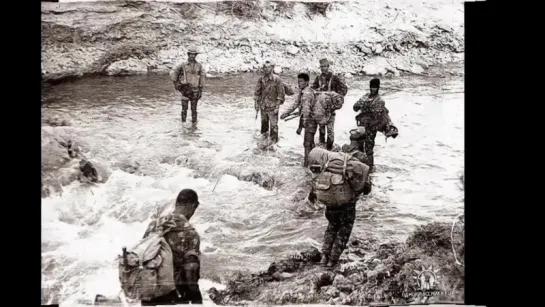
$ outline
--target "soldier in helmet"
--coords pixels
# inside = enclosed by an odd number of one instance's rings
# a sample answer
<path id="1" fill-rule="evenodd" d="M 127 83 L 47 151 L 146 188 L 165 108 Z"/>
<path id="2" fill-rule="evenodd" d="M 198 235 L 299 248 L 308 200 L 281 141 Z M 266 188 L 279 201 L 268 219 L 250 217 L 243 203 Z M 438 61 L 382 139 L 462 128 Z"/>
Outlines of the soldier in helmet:
<path id="1" fill-rule="evenodd" d="M 179 64 L 174 67 L 170 74 L 171 79 L 174 83 L 175 89 L 182 93 L 182 109 L 181 116 L 182 122 L 186 121 L 189 102 L 191 105 L 191 111 L 192 123 L 197 123 L 197 104 L 201 97 L 205 79 L 205 73 L 201 64 L 195 60 L 199 52 L 193 48 L 188 50 L 188 61 Z"/>

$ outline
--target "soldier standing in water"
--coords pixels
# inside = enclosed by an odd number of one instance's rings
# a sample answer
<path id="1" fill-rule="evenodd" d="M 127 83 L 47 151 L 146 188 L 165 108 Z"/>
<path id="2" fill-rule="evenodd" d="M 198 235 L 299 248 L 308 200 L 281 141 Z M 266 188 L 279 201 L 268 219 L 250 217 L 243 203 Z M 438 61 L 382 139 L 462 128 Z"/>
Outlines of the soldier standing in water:
<path id="1" fill-rule="evenodd" d="M 346 85 L 340 77 L 329 70 L 330 64 L 327 59 L 322 59 L 319 61 L 321 72 L 321 74 L 316 77 L 314 82 L 312 88 L 319 91 L 331 92 L 332 91 L 338 93 L 344 97 L 347 93 L 348 89 Z M 327 150 L 332 150 L 334 142 L 334 135 L 335 115 L 335 111 L 331 115 L 329 122 L 325 125 L 319 125 L 319 142 L 326 145 Z M 327 133 L 327 143 L 326 140 L 326 131 Z"/>
<path id="2" fill-rule="evenodd" d="M 200 63 L 195 60 L 199 52 L 195 49 L 189 49 L 187 53 L 188 55 L 188 61 L 177 65 L 173 69 L 170 74 L 171 79 L 174 83 L 175 89 L 182 93 L 182 107 L 181 118 L 182 122 L 186 121 L 188 106 L 191 102 L 191 109 L 192 123 L 197 123 L 197 104 L 202 95 L 202 91 L 205 79 L 205 73 Z"/>
<path id="3" fill-rule="evenodd" d="M 285 88 L 283 83 L 279 76 L 273 74 L 274 63 L 266 61 L 263 66 L 263 76 L 261 76 L 257 82 L 254 94 L 254 105 L 256 112 L 261 112 L 261 134 L 265 135 L 269 132 L 270 139 L 273 143 L 277 143 L 279 138 L 278 133 L 278 121 L 280 104 L 281 106 L 284 102 L 285 98 Z"/>
<path id="4" fill-rule="evenodd" d="M 385 102 L 379 94 L 380 84 L 380 79 L 375 78 L 370 81 L 370 92 L 362 96 L 353 106 L 353 110 L 357 112 L 360 111 L 360 114 L 356 116 L 357 125 L 365 127 L 366 133 L 366 137 L 364 145 L 369 165 L 371 169 L 370 172 L 375 172 L 374 161 L 374 149 L 377 132 L 384 131 L 386 136 L 396 138 L 398 134 L 397 128 L 393 125 L 389 116 L 389 112 L 385 105 Z"/>

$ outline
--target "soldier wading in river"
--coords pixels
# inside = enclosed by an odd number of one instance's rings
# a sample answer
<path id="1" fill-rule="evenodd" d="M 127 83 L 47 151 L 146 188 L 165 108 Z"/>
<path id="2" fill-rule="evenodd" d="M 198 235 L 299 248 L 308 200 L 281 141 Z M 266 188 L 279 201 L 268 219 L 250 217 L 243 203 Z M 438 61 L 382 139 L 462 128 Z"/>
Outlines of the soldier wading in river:
<path id="1" fill-rule="evenodd" d="M 315 147 L 314 141 L 317 125 L 314 116 L 311 111 L 313 110 L 315 101 L 314 96 L 314 91 L 309 86 L 309 82 L 310 78 L 308 74 L 302 72 L 298 77 L 299 92 L 293 104 L 281 115 L 281 119 L 284 119 L 292 113 L 298 108 L 300 109 L 300 120 L 301 129 L 304 128 L 304 139 L 303 143 L 304 147 L 304 161 L 303 163 L 304 167 L 308 167 L 308 154 Z"/>
<path id="2" fill-rule="evenodd" d="M 313 204 L 317 200 L 326 206 L 325 216 L 328 221 L 328 225 L 325 232 L 322 252 L 321 265 L 332 267 L 337 264 L 349 240 L 353 227 L 356 215 L 356 203 L 362 194 L 366 195 L 370 193 L 372 185 L 369 176 L 369 169 L 366 157 L 360 150 L 361 144 L 365 137 L 365 128 L 358 128 L 350 131 L 350 139 L 351 143 L 343 146 L 343 153 L 331 152 L 318 147 L 313 149 L 309 155 L 309 167 L 312 173 L 312 187 L 308 198 Z"/>
<path id="3" fill-rule="evenodd" d="M 347 93 L 347 86 L 339 76 L 334 74 L 329 70 L 330 64 L 327 59 L 322 59 L 319 61 L 321 72 L 321 74 L 316 77 L 314 82 L 312 88 L 319 91 L 331 92 L 332 91 L 338 93 L 344 97 Z M 326 148 L 329 150 L 333 149 L 334 138 L 335 112 L 331 113 L 330 121 L 325 125 L 319 125 L 319 143 L 326 144 Z M 326 129 L 327 131 L 327 143 L 326 140 Z"/>
<path id="4" fill-rule="evenodd" d="M 202 95 L 202 91 L 205 79 L 205 73 L 200 63 L 195 60 L 199 52 L 195 49 L 189 49 L 187 53 L 188 55 L 188 61 L 177 65 L 173 69 L 170 74 L 171 79 L 174 83 L 175 89 L 182 93 L 182 109 L 181 116 L 182 122 L 186 121 L 188 106 L 191 102 L 191 109 L 192 123 L 197 123 L 197 104 Z"/>
<path id="5" fill-rule="evenodd" d="M 396 138 L 398 134 L 397 128 L 393 125 L 389 116 L 389 112 L 385 105 L 385 102 L 379 94 L 380 80 L 375 78 L 370 81 L 370 92 L 362 96 L 353 106 L 353 110 L 357 112 L 360 111 L 360 114 L 356 116 L 357 125 L 365 127 L 366 133 L 365 146 L 365 152 L 367 156 L 371 172 L 375 172 L 374 161 L 374 149 L 377 132 L 381 131 L 385 133 L 386 136 Z"/>
<path id="6" fill-rule="evenodd" d="M 274 64 L 269 61 L 266 61 L 263 66 L 263 76 L 261 76 L 257 82 L 254 94 L 254 105 L 256 112 L 261 112 L 261 134 L 265 135 L 269 132 L 270 140 L 274 143 L 278 143 L 278 130 L 279 108 L 284 103 L 285 97 L 285 90 L 284 85 L 279 76 L 273 74 Z"/>

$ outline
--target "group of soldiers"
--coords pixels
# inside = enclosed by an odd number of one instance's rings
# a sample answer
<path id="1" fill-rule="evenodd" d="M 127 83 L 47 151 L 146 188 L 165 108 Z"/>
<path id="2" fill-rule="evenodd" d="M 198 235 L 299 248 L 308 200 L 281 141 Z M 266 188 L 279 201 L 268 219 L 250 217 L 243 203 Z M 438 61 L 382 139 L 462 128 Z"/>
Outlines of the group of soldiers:
<path id="1" fill-rule="evenodd" d="M 286 118 L 298 108 L 300 109 L 300 126 L 297 133 L 304 129 L 305 166 L 308 166 L 308 155 L 315 146 L 314 141 L 316 132 L 319 131 L 319 141 L 326 150 L 334 151 L 335 126 L 335 113 L 330 114 L 328 122 L 319 124 L 312 118 L 312 111 L 315 91 L 334 92 L 344 97 L 347 93 L 348 89 L 343 79 L 330 71 L 330 62 L 324 58 L 320 62 L 321 74 L 317 76 L 311 86 L 309 74 L 303 73 L 298 75 L 298 90 L 293 103 L 284 113 L 279 116 L 279 109 L 286 99 L 286 89 L 289 95 L 294 94 L 290 88 L 273 72 L 274 64 L 266 61 L 263 66 L 263 74 L 257 82 L 254 94 L 254 104 L 256 111 L 261 113 L 261 133 L 273 143 L 278 142 L 278 120 Z M 141 302 L 143 306 L 190 303 L 203 303 L 198 284 L 200 272 L 200 240 L 198 234 L 188 221 L 193 215 L 199 204 L 197 193 L 189 189 L 183 189 L 176 199 L 174 212 L 151 222 L 144 237 L 157 230 L 168 228 L 173 230 L 165 234 L 165 238 L 172 250 L 174 261 L 174 272 L 176 283 L 176 290 L 167 295 Z M 397 137 L 397 129 L 390 123 L 383 99 L 379 96 L 380 79 L 371 79 L 370 84 L 370 92 L 362 97 L 354 104 L 353 109 L 361 112 L 356 118 L 359 127 L 350 131 L 350 143 L 342 147 L 342 151 L 350 153 L 369 167 L 371 172 L 374 167 L 374 140 L 378 131 L 382 131 L 388 136 Z M 336 266 L 350 236 L 355 219 L 355 205 L 361 194 L 365 195 L 371 192 L 370 178 L 361 190 L 346 205 L 326 207 L 325 215 L 329 223 L 325 232 L 321 264 L 328 267 Z M 197 102 L 201 98 L 204 79 L 202 65 L 196 61 L 197 50 L 188 50 L 188 62 L 176 66 L 170 74 L 176 90 L 182 92 L 182 122 L 186 121 L 189 102 L 191 106 L 192 123 L 197 123 Z M 316 202 L 316 191 L 312 188 L 307 199 L 311 202 Z"/>
<path id="2" fill-rule="evenodd" d="M 319 136 L 319 143 L 329 150 L 333 150 L 335 139 L 335 111 L 331 112 L 327 123 L 314 125 L 312 121 L 303 119 L 302 109 L 308 106 L 313 91 L 334 92 L 345 98 L 348 88 L 342 77 L 333 73 L 330 69 L 330 62 L 326 59 L 321 59 L 319 63 L 321 72 L 310 85 L 310 75 L 303 73 L 298 75 L 298 82 L 299 90 L 294 103 L 279 117 L 283 120 L 300 107 L 301 119 L 297 133 L 300 134 L 303 128 L 305 130 L 304 137 L 305 159 L 311 149 L 315 146 L 314 139 L 317 129 Z M 291 88 L 284 83 L 278 75 L 273 73 L 274 66 L 272 62 L 266 61 L 263 66 L 263 75 L 258 79 L 254 93 L 254 109 L 261 114 L 261 134 L 268 136 L 273 143 L 278 142 L 279 136 L 278 126 L 280 106 L 284 104 L 287 95 L 293 94 Z M 354 111 L 361 111 L 357 118 L 357 125 L 365 127 L 366 131 L 366 136 L 363 150 L 368 157 L 369 165 L 374 172 L 374 150 L 376 134 L 382 129 L 388 136 L 395 135 L 397 129 L 382 128 L 384 124 L 384 117 L 388 118 L 388 111 L 383 100 L 378 93 L 380 86 L 380 79 L 373 79 L 370 83 L 370 93 L 360 98 L 353 107 Z M 188 49 L 188 61 L 175 66 L 171 71 L 170 76 L 176 90 L 182 92 L 182 105 L 181 118 L 182 122 L 186 122 L 189 105 L 191 107 L 191 115 L 192 123 L 197 123 L 197 105 L 202 95 L 205 79 L 205 73 L 203 67 L 196 59 L 199 52 L 195 49 Z"/>

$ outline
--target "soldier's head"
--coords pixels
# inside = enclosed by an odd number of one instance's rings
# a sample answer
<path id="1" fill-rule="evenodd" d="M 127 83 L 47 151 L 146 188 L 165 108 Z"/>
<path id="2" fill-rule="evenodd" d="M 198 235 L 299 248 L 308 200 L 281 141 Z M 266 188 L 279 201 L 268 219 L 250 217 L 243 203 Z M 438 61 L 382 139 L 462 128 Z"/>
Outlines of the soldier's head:
<path id="1" fill-rule="evenodd" d="M 302 89 L 308 86 L 310 78 L 308 74 L 304 73 L 299 73 L 297 77 L 298 77 L 298 84 L 300 89 Z"/>
<path id="2" fill-rule="evenodd" d="M 379 93 L 378 92 L 380 87 L 380 79 L 376 78 L 370 80 L 370 91 L 371 95 L 375 95 Z"/>
<path id="3" fill-rule="evenodd" d="M 265 75 L 269 75 L 273 73 L 272 72 L 274 68 L 275 64 L 270 61 L 265 61 L 263 65 L 263 71 Z"/>
<path id="4" fill-rule="evenodd" d="M 328 60 L 324 58 L 319 61 L 320 67 L 321 72 L 325 74 L 326 73 L 328 72 L 330 64 Z"/>
<path id="5" fill-rule="evenodd" d="M 196 58 L 199 52 L 196 49 L 192 48 L 190 49 L 189 49 L 187 53 L 188 55 L 188 60 L 191 61 L 195 61 Z"/>
<path id="6" fill-rule="evenodd" d="M 176 200 L 175 209 L 179 214 L 183 214 L 188 220 L 192 217 L 195 211 L 199 207 L 198 195 L 194 190 L 190 189 L 183 189 L 178 195 Z"/>

